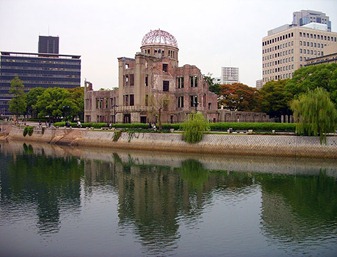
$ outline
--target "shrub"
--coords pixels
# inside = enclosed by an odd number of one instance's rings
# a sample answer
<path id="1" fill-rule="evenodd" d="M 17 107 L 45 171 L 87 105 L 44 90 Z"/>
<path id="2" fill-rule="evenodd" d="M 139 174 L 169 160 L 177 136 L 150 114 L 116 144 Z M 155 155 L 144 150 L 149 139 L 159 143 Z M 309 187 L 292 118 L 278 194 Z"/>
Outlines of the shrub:
<path id="1" fill-rule="evenodd" d="M 30 137 L 33 133 L 34 127 L 32 126 L 27 126 L 24 128 L 23 135 L 24 137 L 28 134 Z"/>
<path id="2" fill-rule="evenodd" d="M 201 141 L 203 137 L 204 132 L 205 132 L 210 129 L 209 128 L 209 124 L 208 122 L 201 113 L 197 113 L 193 114 L 190 114 L 188 117 L 187 121 L 186 121 L 182 124 L 183 134 L 183 139 L 185 142 L 192 143 L 196 143 Z"/>
<path id="3" fill-rule="evenodd" d="M 255 132 L 270 132 L 273 130 L 281 132 L 295 132 L 295 130 L 296 124 L 292 123 L 284 123 L 262 122 L 220 122 L 218 123 L 211 123 L 210 125 L 211 131 L 227 131 L 230 127 L 234 130 L 247 130 L 251 129 Z"/>
<path id="4" fill-rule="evenodd" d="M 122 131 L 120 130 L 116 130 L 114 131 L 113 140 L 114 142 L 118 141 L 118 140 L 120 137 L 122 133 Z"/>

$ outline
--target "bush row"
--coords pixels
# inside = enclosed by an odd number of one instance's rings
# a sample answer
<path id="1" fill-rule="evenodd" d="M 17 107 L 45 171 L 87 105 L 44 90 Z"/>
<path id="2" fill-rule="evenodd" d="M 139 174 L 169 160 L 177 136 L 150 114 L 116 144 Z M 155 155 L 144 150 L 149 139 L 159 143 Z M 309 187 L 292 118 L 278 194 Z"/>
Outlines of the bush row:
<path id="1" fill-rule="evenodd" d="M 220 123 L 211 123 L 210 125 L 211 131 L 226 131 L 231 128 L 235 131 L 238 130 L 252 130 L 255 132 L 270 132 L 274 130 L 277 132 L 295 132 L 296 123 L 286 123 L 258 122 L 222 122 Z"/>
<path id="2" fill-rule="evenodd" d="M 252 130 L 255 132 L 270 132 L 274 130 L 277 132 L 295 132 L 296 123 L 288 123 L 256 122 L 221 122 L 217 123 L 210 123 L 210 131 L 227 131 L 231 128 L 233 131 L 242 130 Z M 149 124 L 143 123 L 117 123 L 112 125 L 112 127 L 116 128 L 132 130 L 138 130 L 140 129 L 149 131 L 153 131 L 153 129 L 149 127 Z M 175 123 L 171 124 L 167 123 L 162 125 L 163 131 L 168 131 L 171 129 L 178 130 L 182 130 L 182 123 Z M 89 127 L 99 129 L 103 127 L 108 127 L 107 123 L 81 123 L 83 128 Z M 57 122 L 53 125 L 61 127 L 65 126 L 65 122 Z M 77 127 L 77 123 L 73 122 L 69 124 L 73 127 Z"/>

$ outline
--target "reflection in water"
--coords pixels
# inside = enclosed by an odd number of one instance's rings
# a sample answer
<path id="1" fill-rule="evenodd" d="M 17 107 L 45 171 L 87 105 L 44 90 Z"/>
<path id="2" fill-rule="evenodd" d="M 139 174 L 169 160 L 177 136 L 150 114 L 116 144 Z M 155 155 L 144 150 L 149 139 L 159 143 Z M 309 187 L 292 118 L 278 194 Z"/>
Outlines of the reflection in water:
<path id="1" fill-rule="evenodd" d="M 0 172 L 1 184 L 1 202 L 5 204 L 11 204 L 18 205 L 19 208 L 25 208 L 25 205 L 36 204 L 38 220 L 38 226 L 40 233 L 51 233 L 59 231 L 60 213 L 60 202 L 66 206 L 78 207 L 80 203 L 80 178 L 83 173 L 83 163 L 78 162 L 77 158 L 68 157 L 64 158 L 55 158 L 50 156 L 40 155 L 33 155 L 33 146 L 24 144 L 22 154 L 14 155 L 13 158 L 8 158 L 0 159 L 7 163 L 0 166 L 6 168 Z"/>
<path id="2" fill-rule="evenodd" d="M 266 236 L 274 240 L 282 241 L 283 244 L 301 244 L 304 242 L 313 242 L 306 247 L 317 248 L 321 243 L 325 239 L 336 235 L 337 221 L 337 192 L 336 179 L 327 176 L 325 171 L 321 171 L 318 176 L 303 176 L 299 177 L 286 175 L 271 175 L 265 174 L 261 179 L 263 204 L 263 209 L 262 214 L 263 224 L 262 228 Z"/>
<path id="3" fill-rule="evenodd" d="M 40 236 L 61 234 L 49 247 L 59 256 L 66 255 L 58 246 L 61 241 L 72 249 L 73 255 L 96 256 L 105 253 L 122 256 L 165 256 L 170 255 L 203 256 L 235 255 L 239 256 L 266 255 L 280 256 L 289 255 L 314 255 L 318 253 L 328 256 L 337 250 L 335 245 L 337 224 L 337 167 L 325 162 L 325 169 L 314 169 L 316 164 L 307 163 L 309 171 L 306 175 L 304 162 L 293 174 L 287 170 L 288 174 L 276 173 L 263 173 L 254 171 L 253 162 L 247 159 L 238 165 L 232 160 L 210 158 L 209 162 L 204 158 L 162 156 L 150 156 L 143 153 L 117 152 L 100 152 L 87 149 L 22 144 L 16 147 L 1 146 L 0 163 L 1 167 L 0 178 L 0 228 L 12 230 L 11 224 L 20 220 L 35 221 Z M 109 200 L 115 195 L 118 202 L 116 208 L 117 225 L 109 219 L 99 219 L 86 215 L 94 209 L 98 214 L 107 212 L 99 203 L 105 199 Z M 233 209 L 245 213 L 242 217 L 257 217 L 258 223 L 254 231 L 254 224 L 248 223 L 243 230 L 237 231 L 228 224 L 224 227 L 223 221 L 234 220 L 242 214 L 229 211 Z M 82 244 L 88 228 L 93 233 L 100 223 L 108 230 L 98 230 L 92 246 Z M 71 227 L 66 217 L 76 212 L 79 224 L 66 234 L 66 224 Z M 208 220 L 218 222 L 203 230 L 199 226 Z M 252 241 L 249 247 L 237 238 L 247 238 L 247 235 L 253 235 L 247 240 Z M 260 190 L 261 199 L 248 203 L 250 198 L 256 199 L 256 190 Z M 235 199 L 235 206 L 223 204 L 226 199 Z M 203 238 L 203 243 L 199 245 L 195 241 L 195 234 Z M 45 249 L 31 239 L 31 247 Z M 25 228 L 32 236 L 35 229 Z M 241 168 L 251 166 L 251 170 L 242 171 Z M 5 243 L 4 239 L 0 239 L 0 247 Z M 219 169 L 220 165 L 232 169 Z M 217 217 L 220 213 L 230 216 Z M 198 230 L 203 231 L 204 235 L 198 235 Z M 265 162 L 272 168 L 275 164 Z M 48 256 L 45 251 L 38 254 Z M 232 168 L 240 167 L 240 172 Z M 115 213 L 107 213 L 107 218 Z M 262 165 L 262 161 L 258 160 L 258 165 Z M 0 229 L 0 238 L 4 237 Z M 0 250 L 0 255 L 7 252 Z M 243 219 L 238 222 L 245 224 Z"/>

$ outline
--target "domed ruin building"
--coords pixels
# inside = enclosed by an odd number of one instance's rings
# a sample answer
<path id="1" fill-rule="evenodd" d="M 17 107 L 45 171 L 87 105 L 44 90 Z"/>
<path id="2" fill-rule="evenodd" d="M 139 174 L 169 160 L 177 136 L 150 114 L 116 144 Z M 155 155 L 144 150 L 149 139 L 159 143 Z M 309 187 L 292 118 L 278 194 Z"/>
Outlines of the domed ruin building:
<path id="1" fill-rule="evenodd" d="M 86 81 L 85 90 L 85 122 L 96 122 L 153 123 L 161 119 L 161 122 L 166 123 L 182 122 L 186 119 L 186 115 L 194 111 L 202 112 L 207 119 L 211 121 L 217 121 L 217 95 L 209 91 L 209 86 L 204 79 L 200 69 L 193 65 L 185 65 L 179 68 L 179 60 L 178 58 L 179 50 L 177 41 L 174 36 L 165 31 L 159 29 L 151 31 L 144 36 L 141 44 L 140 51 L 135 54 L 135 58 L 122 57 L 118 58 L 119 69 L 118 77 L 119 75 L 118 89 L 113 90 L 93 91 L 90 83 Z"/>

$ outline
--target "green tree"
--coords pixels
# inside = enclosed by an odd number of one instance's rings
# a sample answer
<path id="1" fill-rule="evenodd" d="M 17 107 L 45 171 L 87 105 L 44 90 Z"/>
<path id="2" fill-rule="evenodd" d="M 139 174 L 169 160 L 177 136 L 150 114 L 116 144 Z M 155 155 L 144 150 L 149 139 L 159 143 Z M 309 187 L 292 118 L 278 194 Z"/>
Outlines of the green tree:
<path id="1" fill-rule="evenodd" d="M 204 132 L 205 132 L 210 129 L 208 121 L 205 118 L 202 114 L 203 113 L 191 113 L 193 114 L 189 114 L 188 119 L 182 124 L 183 134 L 183 139 L 185 142 L 192 143 L 196 143 L 202 140 Z"/>
<path id="2" fill-rule="evenodd" d="M 26 101 L 26 96 L 24 92 L 24 85 L 22 81 L 16 76 L 11 80 L 9 93 L 13 95 L 12 99 L 9 102 L 9 111 L 15 115 L 16 116 L 25 113 L 27 104 Z"/>
<path id="3" fill-rule="evenodd" d="M 212 78 L 212 74 L 208 73 L 208 75 L 205 75 L 203 76 L 205 81 L 206 81 L 209 86 L 209 90 L 214 93 L 218 95 L 220 94 L 220 85 L 219 83 L 215 83 L 214 80 L 216 79 Z"/>
<path id="4" fill-rule="evenodd" d="M 279 80 L 277 81 L 272 81 L 268 82 L 260 89 L 261 105 L 261 110 L 266 113 L 271 117 L 279 117 L 282 115 L 287 115 L 291 114 L 291 110 L 289 106 L 290 101 L 294 98 L 286 89 L 287 80 Z"/>
<path id="5" fill-rule="evenodd" d="M 68 89 L 70 93 L 70 97 L 75 104 L 77 108 L 74 109 L 74 113 L 73 113 L 74 115 L 79 117 L 82 121 L 84 118 L 84 88 L 82 87 L 75 87 L 77 88 Z M 76 109 L 77 111 L 77 113 L 75 113 Z"/>
<path id="6" fill-rule="evenodd" d="M 38 99 L 39 96 L 42 95 L 45 89 L 41 87 L 36 87 L 38 88 L 33 88 L 29 90 L 30 91 L 26 94 L 27 104 L 27 114 L 31 115 L 33 118 L 37 118 L 38 113 L 39 111 L 36 106 Z"/>
<path id="7" fill-rule="evenodd" d="M 71 119 L 79 112 L 79 108 L 71 97 L 69 90 L 62 88 L 47 88 L 38 98 L 36 105 L 36 108 L 39 109 L 38 117 L 44 117 L 48 116 L 54 119 L 58 119 L 61 117 L 66 117 L 67 119 Z"/>
<path id="8" fill-rule="evenodd" d="M 296 128 L 298 134 L 306 135 L 311 136 L 317 136 L 319 135 L 321 143 L 326 141 L 326 133 L 335 132 L 337 125 L 337 111 L 333 103 L 330 98 L 329 93 L 325 89 L 321 88 L 317 88 L 308 92 L 300 95 L 298 99 L 293 100 L 291 103 L 291 107 L 294 113 L 294 117 L 298 122 Z"/>
<path id="9" fill-rule="evenodd" d="M 298 96 L 302 93 L 304 93 L 309 90 L 313 90 L 319 87 L 323 88 L 330 93 L 330 97 L 333 102 L 337 107 L 337 63 L 330 64 L 323 64 L 311 66 L 303 67 L 295 71 L 292 79 L 288 80 L 286 84 L 286 90 L 293 96 Z"/>

